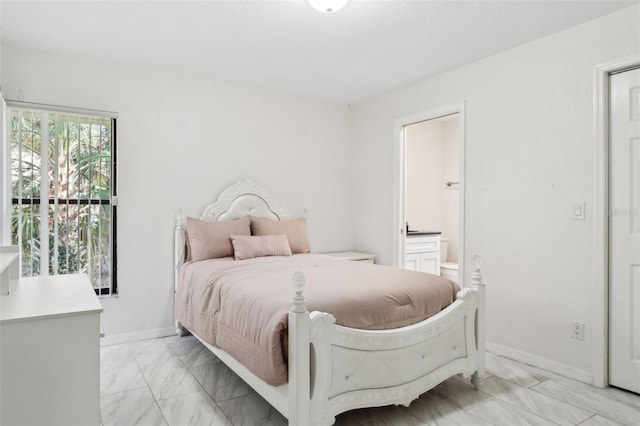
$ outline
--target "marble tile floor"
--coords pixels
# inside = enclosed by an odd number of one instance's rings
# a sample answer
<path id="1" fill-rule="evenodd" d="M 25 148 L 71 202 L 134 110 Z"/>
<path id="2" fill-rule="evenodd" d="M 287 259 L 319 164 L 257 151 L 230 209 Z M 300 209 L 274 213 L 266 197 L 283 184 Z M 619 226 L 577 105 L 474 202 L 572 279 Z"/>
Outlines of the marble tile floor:
<path id="1" fill-rule="evenodd" d="M 193 337 L 169 337 L 101 347 L 101 412 L 103 425 L 144 426 L 167 425 L 171 426 L 208 425 L 287 425 L 285 419 Z M 599 389 L 498 356 L 487 353 L 487 375 L 477 392 L 468 380 L 458 377 L 451 378 L 421 396 L 408 407 L 396 406 L 355 410 L 337 416 L 336 425 L 372 426 L 395 425 L 458 425 L 462 426 L 487 425 L 574 425 L 589 426 L 640 425 L 640 395 L 613 388 Z"/>

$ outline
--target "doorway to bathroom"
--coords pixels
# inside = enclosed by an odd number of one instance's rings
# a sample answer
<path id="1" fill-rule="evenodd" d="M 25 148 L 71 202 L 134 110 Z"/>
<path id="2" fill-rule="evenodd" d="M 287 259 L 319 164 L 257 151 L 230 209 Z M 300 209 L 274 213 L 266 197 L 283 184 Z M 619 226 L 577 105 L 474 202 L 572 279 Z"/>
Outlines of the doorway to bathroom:
<path id="1" fill-rule="evenodd" d="M 398 237 L 394 247 L 394 256 L 398 266 L 445 276 L 458 283 L 462 283 L 464 244 L 464 105 L 460 103 L 401 119 L 396 122 L 397 188 L 395 223 Z"/>

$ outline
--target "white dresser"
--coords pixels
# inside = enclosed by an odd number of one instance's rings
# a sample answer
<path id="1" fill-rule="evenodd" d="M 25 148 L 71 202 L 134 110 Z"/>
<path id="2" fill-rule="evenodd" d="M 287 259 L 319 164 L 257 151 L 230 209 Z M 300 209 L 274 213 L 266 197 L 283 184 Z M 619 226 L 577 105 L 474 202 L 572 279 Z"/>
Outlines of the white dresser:
<path id="1" fill-rule="evenodd" d="M 407 269 L 430 273 L 436 275 L 440 275 L 440 234 L 428 234 L 408 235 L 406 239 L 405 264 L 405 268 Z"/>
<path id="2" fill-rule="evenodd" d="M 100 315 L 102 307 L 86 275 L 59 275 L 47 277 L 21 278 L 16 281 L 8 295 L 0 296 L 0 425 L 6 426 L 17 425 L 100 425 Z"/>
<path id="3" fill-rule="evenodd" d="M 5 295 L 9 294 L 9 290 L 14 283 L 18 279 L 19 271 L 19 264 L 20 258 L 17 246 L 0 246 L 0 295 Z"/>

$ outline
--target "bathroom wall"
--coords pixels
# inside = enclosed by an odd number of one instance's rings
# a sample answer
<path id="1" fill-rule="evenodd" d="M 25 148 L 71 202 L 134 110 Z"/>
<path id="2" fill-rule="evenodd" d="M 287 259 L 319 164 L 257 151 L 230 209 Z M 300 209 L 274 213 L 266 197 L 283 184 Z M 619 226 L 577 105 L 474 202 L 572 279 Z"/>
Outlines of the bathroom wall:
<path id="1" fill-rule="evenodd" d="M 459 258 L 459 214 L 460 196 L 459 185 L 454 185 L 447 187 L 445 183 L 442 187 L 442 210 L 443 222 L 442 231 L 448 238 L 448 255 L 446 260 L 442 259 L 442 263 L 446 261 L 457 263 Z M 441 121 L 442 131 L 442 142 L 444 146 L 443 153 L 443 181 L 448 181 L 459 182 L 460 159 L 459 150 L 459 116 L 457 113 L 454 118 L 449 118 Z"/>
<path id="2" fill-rule="evenodd" d="M 459 210 L 459 192 L 457 184 L 447 188 L 446 181 L 459 181 L 459 122 L 458 118 L 446 117 L 448 118 L 424 121 L 407 126 L 406 131 L 406 157 L 407 179 L 406 188 L 407 220 L 411 229 L 422 230 L 439 231 L 449 239 L 448 258 L 441 261 L 457 262 L 459 242 L 458 214 Z"/>
<path id="3" fill-rule="evenodd" d="M 442 141 L 444 132 L 442 124 L 434 120 L 429 120 L 406 126 L 406 167 L 407 173 L 406 196 L 407 212 L 406 216 L 410 229 L 436 231 L 441 231 L 443 219 L 443 212 L 441 208 L 443 201 L 443 145 Z"/>

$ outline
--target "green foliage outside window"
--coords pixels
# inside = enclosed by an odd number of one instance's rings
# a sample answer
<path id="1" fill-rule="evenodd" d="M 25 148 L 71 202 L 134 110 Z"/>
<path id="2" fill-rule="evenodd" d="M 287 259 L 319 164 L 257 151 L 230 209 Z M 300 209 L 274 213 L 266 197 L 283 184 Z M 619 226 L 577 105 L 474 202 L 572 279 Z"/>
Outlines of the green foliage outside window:
<path id="1" fill-rule="evenodd" d="M 112 270 L 112 145 L 112 118 L 11 108 L 10 134 L 11 142 L 12 206 L 11 229 L 12 243 L 21 246 L 23 276 L 40 275 L 44 266 L 50 274 L 87 273 L 96 289 L 111 288 Z M 43 149 L 42 127 L 47 131 Z M 42 226 L 46 231 L 46 241 L 43 242 Z M 46 244 L 48 256 L 42 250 L 42 243 Z M 49 258 L 45 266 L 43 255 Z"/>

